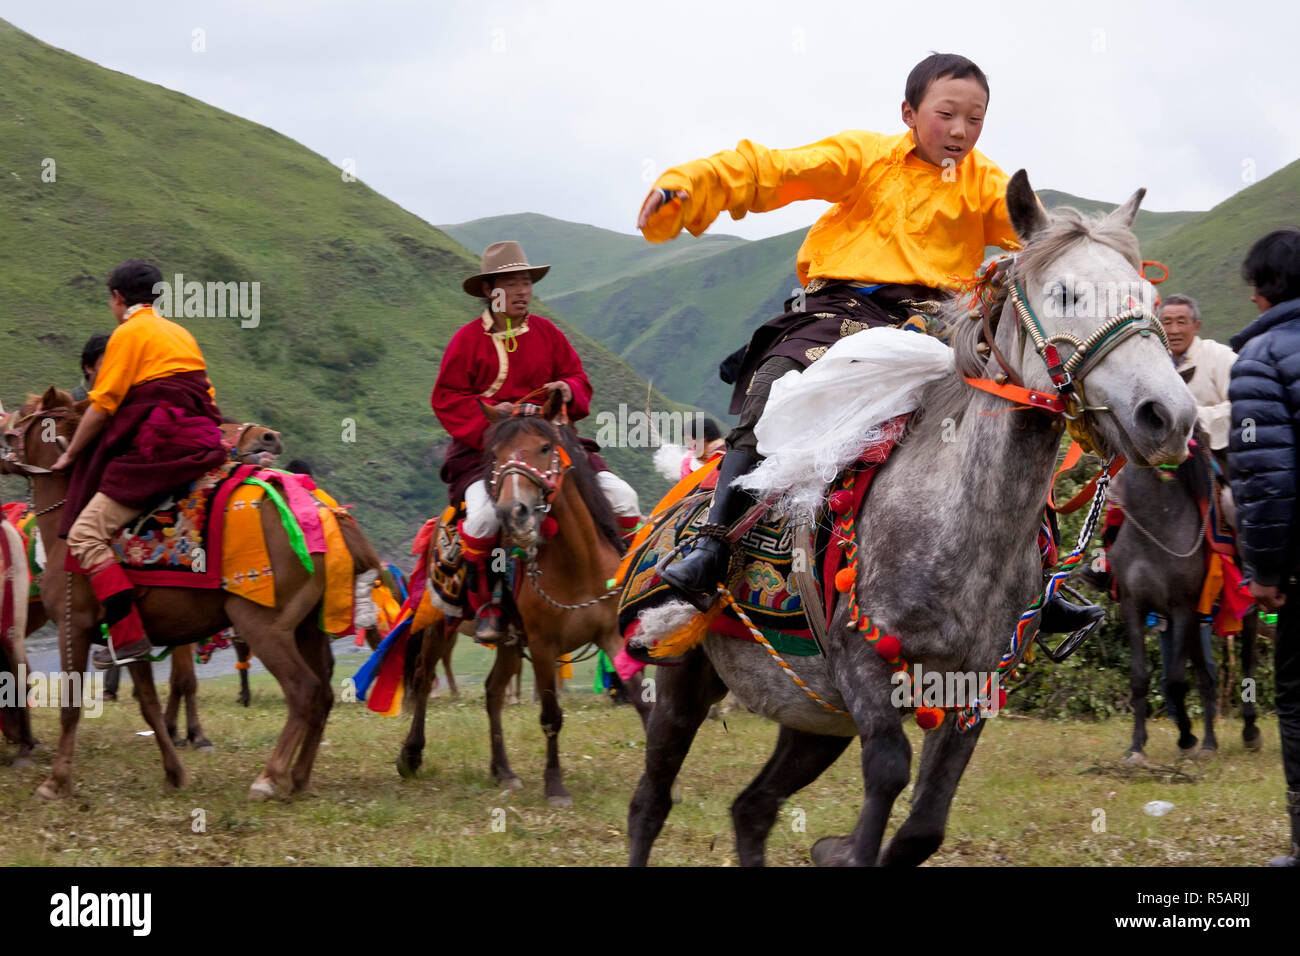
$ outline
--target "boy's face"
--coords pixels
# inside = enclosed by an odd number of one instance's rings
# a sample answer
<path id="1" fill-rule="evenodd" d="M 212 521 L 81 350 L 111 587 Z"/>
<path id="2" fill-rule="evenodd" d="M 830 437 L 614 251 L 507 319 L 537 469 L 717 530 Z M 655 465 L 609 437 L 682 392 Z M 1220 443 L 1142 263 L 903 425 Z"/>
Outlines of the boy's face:
<path id="1" fill-rule="evenodd" d="M 905 124 L 913 130 L 918 153 L 923 160 L 937 166 L 957 165 L 973 150 L 980 134 L 987 105 L 987 96 L 978 82 L 972 78 L 942 77 L 932 82 L 916 109 L 905 100 L 902 105 L 902 117 Z"/>
<path id="2" fill-rule="evenodd" d="M 494 312 L 504 314 L 515 320 L 521 320 L 527 316 L 533 292 L 533 285 L 530 273 L 517 273 L 508 275 L 490 282 L 484 281 L 485 293 L 490 301 L 489 308 Z"/>

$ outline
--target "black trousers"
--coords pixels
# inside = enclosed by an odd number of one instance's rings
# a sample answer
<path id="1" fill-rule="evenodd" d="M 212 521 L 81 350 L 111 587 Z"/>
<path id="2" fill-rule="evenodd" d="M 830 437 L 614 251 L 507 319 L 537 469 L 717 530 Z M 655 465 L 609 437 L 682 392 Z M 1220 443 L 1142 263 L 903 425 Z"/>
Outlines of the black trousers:
<path id="1" fill-rule="evenodd" d="M 741 409 L 738 423 L 726 436 L 727 450 L 739 450 L 757 456 L 754 428 L 764 409 L 773 383 L 789 371 L 803 368 L 797 360 L 786 356 L 777 355 L 765 359 L 754 372 Z"/>
<path id="2" fill-rule="evenodd" d="M 1288 599 L 1278 613 L 1275 654 L 1275 707 L 1278 716 L 1284 774 L 1288 790 L 1300 793 L 1300 584 L 1292 579 L 1283 590 Z"/>

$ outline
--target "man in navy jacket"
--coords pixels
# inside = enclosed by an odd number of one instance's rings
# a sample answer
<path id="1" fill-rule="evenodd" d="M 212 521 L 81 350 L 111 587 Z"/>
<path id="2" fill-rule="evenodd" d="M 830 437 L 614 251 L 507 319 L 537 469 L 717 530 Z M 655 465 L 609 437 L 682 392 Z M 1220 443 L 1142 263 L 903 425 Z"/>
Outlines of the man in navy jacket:
<path id="1" fill-rule="evenodd" d="M 1230 341 L 1239 358 L 1232 369 L 1229 391 L 1232 413 L 1229 458 L 1238 519 L 1238 543 L 1251 593 L 1262 609 L 1279 611 L 1276 646 L 1276 701 L 1292 838 L 1290 854 L 1271 860 L 1273 865 L 1300 866 L 1300 588 L 1295 581 L 1300 568 L 1300 540 L 1297 536 L 1298 447 L 1297 432 L 1300 428 L 1300 229 L 1282 229 L 1266 235 L 1252 246 L 1243 266 L 1243 277 L 1253 288 L 1252 300 L 1262 313 Z"/>

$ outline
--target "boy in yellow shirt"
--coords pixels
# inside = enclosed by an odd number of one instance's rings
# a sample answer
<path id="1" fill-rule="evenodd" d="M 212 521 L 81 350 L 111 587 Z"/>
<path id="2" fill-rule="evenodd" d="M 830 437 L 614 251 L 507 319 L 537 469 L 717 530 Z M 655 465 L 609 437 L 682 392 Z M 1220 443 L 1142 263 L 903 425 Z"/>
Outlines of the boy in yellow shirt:
<path id="1" fill-rule="evenodd" d="M 982 130 L 989 97 L 988 79 L 974 62 L 955 54 L 934 54 L 919 63 L 908 77 L 901 113 L 907 131 L 892 136 L 854 129 L 793 150 L 773 150 L 743 139 L 736 148 L 675 167 L 661 175 L 644 203 L 636 225 L 650 241 L 665 242 L 685 230 L 701 235 L 724 209 L 737 220 L 749 212 L 771 211 L 803 198 L 837 203 L 811 228 L 797 256 L 797 272 L 804 291 L 786 303 L 787 312 L 756 330 L 743 358 L 730 409 L 741 418 L 730 434 L 708 519 L 691 551 L 665 568 L 663 578 L 701 611 L 709 607 L 730 555 L 724 535 L 752 501 L 731 483 L 758 463 L 754 431 L 772 383 L 790 370 L 807 368 L 841 337 L 869 327 L 908 325 L 942 335 L 934 323 L 935 304 L 961 279 L 972 276 L 983 260 L 986 246 L 1018 247 L 1004 199 L 1008 175 L 974 148 Z M 1040 626 L 1044 632 L 1076 630 L 1103 613 L 1099 608 L 1077 608 L 1059 599 L 1045 609 Z"/>
<path id="2" fill-rule="evenodd" d="M 220 465 L 226 456 L 219 427 L 222 420 L 197 342 L 187 329 L 155 313 L 151 305 L 163 280 L 157 265 L 143 260 L 128 260 L 113 270 L 108 279 L 112 311 L 118 324 L 108 341 L 87 408 L 66 451 L 53 466 L 55 470 L 73 469 L 60 533 L 67 538 L 71 569 L 90 574 L 92 588 L 104 608 L 112 645 L 94 652 L 94 665 L 101 669 L 148 655 L 151 648 L 132 598 L 133 587 L 112 551 L 111 540 L 120 529 L 158 499 Z M 91 455 L 81 455 L 90 445 Z"/>

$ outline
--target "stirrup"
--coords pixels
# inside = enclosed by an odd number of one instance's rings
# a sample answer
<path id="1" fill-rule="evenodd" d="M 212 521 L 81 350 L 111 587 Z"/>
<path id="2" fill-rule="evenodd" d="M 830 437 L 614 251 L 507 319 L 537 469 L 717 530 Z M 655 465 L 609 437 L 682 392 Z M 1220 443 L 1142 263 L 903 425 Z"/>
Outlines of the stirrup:
<path id="1" fill-rule="evenodd" d="M 1072 655 L 1105 620 L 1103 615 L 1064 637 L 1055 648 L 1050 647 L 1041 630 L 1035 634 L 1035 642 L 1051 661 L 1058 663 Z M 1086 606 L 1096 607 L 1072 587 L 1062 584 L 1060 590 L 1064 591 Z"/>

